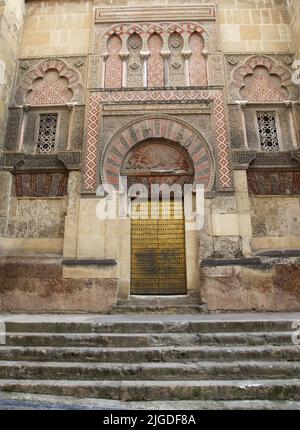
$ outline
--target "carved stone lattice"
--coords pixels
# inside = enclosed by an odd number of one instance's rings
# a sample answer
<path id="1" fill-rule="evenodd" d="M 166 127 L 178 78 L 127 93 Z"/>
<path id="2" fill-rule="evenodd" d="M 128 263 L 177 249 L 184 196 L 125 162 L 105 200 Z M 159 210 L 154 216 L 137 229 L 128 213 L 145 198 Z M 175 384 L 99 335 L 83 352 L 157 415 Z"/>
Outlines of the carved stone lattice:
<path id="1" fill-rule="evenodd" d="M 143 86 L 143 62 L 140 54 L 142 46 L 142 39 L 136 32 L 129 37 L 128 42 L 129 59 L 128 59 L 127 82 L 127 87 L 139 87 Z"/>
<path id="2" fill-rule="evenodd" d="M 204 43 L 202 38 L 199 34 L 195 32 L 191 36 L 189 40 L 190 47 L 192 52 L 190 60 L 190 86 L 206 86 L 207 84 L 206 60 L 202 52 L 204 47 Z"/>
<path id="3" fill-rule="evenodd" d="M 37 144 L 37 152 L 39 153 L 46 154 L 54 152 L 56 140 L 56 136 L 58 119 L 58 114 L 41 114 L 40 119 L 39 130 Z"/>
<path id="4" fill-rule="evenodd" d="M 148 61 L 148 87 L 160 87 L 164 86 L 164 60 L 161 54 L 163 42 L 160 36 L 155 32 L 149 39 L 148 43 L 148 47 L 150 52 L 150 55 Z"/>
<path id="5" fill-rule="evenodd" d="M 277 75 L 271 75 L 266 67 L 259 66 L 253 69 L 253 74 L 245 76 L 244 81 L 244 87 L 241 91 L 241 95 L 243 99 L 252 102 L 261 102 L 280 101 L 288 99 L 288 93 L 287 89 L 282 86 L 282 79 Z"/>
<path id="6" fill-rule="evenodd" d="M 175 32 L 170 36 L 169 41 L 170 58 L 169 63 L 169 86 L 185 86 L 185 75 L 184 64 L 182 55 L 183 45 L 183 38 L 179 33 Z"/>
<path id="7" fill-rule="evenodd" d="M 113 34 L 109 39 L 107 43 L 107 47 L 108 57 L 106 61 L 105 86 L 107 88 L 121 88 L 122 84 L 122 60 L 119 54 L 122 46 L 122 43 L 119 37 Z"/>
<path id="8" fill-rule="evenodd" d="M 275 112 L 257 112 L 257 117 L 259 136 L 261 148 L 263 151 L 270 152 L 279 151 L 279 141 L 277 128 L 276 123 Z"/>

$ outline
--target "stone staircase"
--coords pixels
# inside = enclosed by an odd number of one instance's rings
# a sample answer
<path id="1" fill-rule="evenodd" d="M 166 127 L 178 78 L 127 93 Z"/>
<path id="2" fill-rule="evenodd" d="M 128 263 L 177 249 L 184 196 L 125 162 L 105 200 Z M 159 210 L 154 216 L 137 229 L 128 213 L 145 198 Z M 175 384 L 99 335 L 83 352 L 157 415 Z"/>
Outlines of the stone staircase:
<path id="1" fill-rule="evenodd" d="M 141 295 L 137 296 L 132 295 L 127 299 L 119 299 L 116 305 L 112 309 L 111 313 L 114 314 L 175 314 L 185 314 L 187 315 L 203 313 L 207 313 L 207 306 L 200 302 L 199 294 L 195 293 L 195 294 L 186 295 L 164 296 L 145 296 Z"/>
<path id="2" fill-rule="evenodd" d="M 7 332 L 6 345 L 0 345 L 0 391 L 41 395 L 72 396 L 79 398 L 107 399 L 121 401 L 129 407 L 155 408 L 155 404 L 162 408 L 164 404 L 169 407 L 177 407 L 209 409 L 217 405 L 231 404 L 241 408 L 262 407 L 266 409 L 300 407 L 300 346 L 292 343 L 292 320 L 298 316 L 254 315 L 230 315 L 146 315 L 78 316 L 21 316 L 7 319 L 6 326 Z"/>

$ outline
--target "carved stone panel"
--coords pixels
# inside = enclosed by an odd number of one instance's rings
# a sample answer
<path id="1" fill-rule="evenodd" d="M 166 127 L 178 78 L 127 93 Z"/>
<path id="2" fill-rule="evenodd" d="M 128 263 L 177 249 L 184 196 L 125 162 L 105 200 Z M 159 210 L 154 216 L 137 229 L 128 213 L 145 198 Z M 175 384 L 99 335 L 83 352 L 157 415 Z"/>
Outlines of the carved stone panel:
<path id="1" fill-rule="evenodd" d="M 269 171 L 264 170 L 260 171 L 247 171 L 248 183 L 249 191 L 256 195 L 300 195 L 300 171 Z"/>
<path id="2" fill-rule="evenodd" d="M 141 55 L 142 43 L 142 39 L 136 32 L 129 37 L 128 42 L 128 49 L 129 53 L 127 75 L 127 87 L 143 87 L 143 61 Z"/>
<path id="3" fill-rule="evenodd" d="M 17 197 L 55 197 L 67 195 L 68 173 L 19 173 L 14 175 L 13 195 Z"/>
<path id="4" fill-rule="evenodd" d="M 169 86 L 184 86 L 186 83 L 185 74 L 184 63 L 182 55 L 183 45 L 183 38 L 179 33 L 175 32 L 170 36 L 169 41 L 170 58 L 169 61 Z"/>
<path id="5" fill-rule="evenodd" d="M 266 67 L 258 66 L 253 69 L 253 73 L 245 76 L 244 79 L 244 86 L 240 91 L 242 99 L 251 102 L 261 102 L 280 101 L 287 100 L 289 96 L 287 89 L 282 85 L 282 79 L 277 75 L 271 75 Z"/>
<path id="6" fill-rule="evenodd" d="M 167 184 L 169 185 L 178 184 L 182 186 L 185 184 L 193 184 L 194 180 L 194 169 L 192 161 L 189 156 L 187 151 L 177 144 L 163 140 L 155 139 L 135 146 L 126 158 L 122 174 L 128 176 L 128 184 L 143 184 L 150 190 L 151 185 L 156 184 Z"/>
<path id="7" fill-rule="evenodd" d="M 286 100 L 297 100 L 299 96 L 299 89 L 292 81 L 292 75 L 293 71 L 291 65 L 293 62 L 293 56 L 287 55 L 284 57 L 280 55 L 256 55 L 248 56 L 244 54 L 227 54 L 225 57 L 226 68 L 229 85 L 229 96 L 232 101 L 239 100 L 246 100 L 250 102 L 276 102 Z"/>
<path id="8" fill-rule="evenodd" d="M 83 101 L 83 87 L 82 82 L 84 81 L 86 70 L 86 59 L 82 57 L 70 57 L 66 59 L 55 58 L 53 59 L 32 59 L 20 60 L 15 93 L 14 102 L 18 105 L 30 104 L 35 105 L 65 104 L 70 101 L 75 102 L 79 102 Z"/>
<path id="9" fill-rule="evenodd" d="M 43 77 L 35 79 L 32 83 L 32 89 L 27 93 L 26 98 L 26 104 L 34 105 L 53 104 L 64 104 L 68 102 L 72 99 L 73 95 L 72 91 L 69 87 L 69 82 L 67 78 L 61 77 L 59 76 L 59 72 L 55 69 L 50 69 L 46 71 Z"/>
<path id="10" fill-rule="evenodd" d="M 107 106 L 118 106 L 122 109 L 124 104 L 133 103 L 142 103 L 152 106 L 152 111 L 159 101 L 160 104 L 167 103 L 199 103 L 199 101 L 212 107 L 213 113 L 210 123 L 216 125 L 211 127 L 212 139 L 215 156 L 217 160 L 218 166 L 216 173 L 216 184 L 218 190 L 232 191 L 232 171 L 229 139 L 227 125 L 227 120 L 223 92 L 219 90 L 212 90 L 208 91 L 192 89 L 168 90 L 118 91 L 93 93 L 90 98 L 87 127 L 87 136 L 83 172 L 83 190 L 86 192 L 94 192 L 99 182 L 97 168 L 99 162 L 100 142 L 107 146 L 107 141 L 103 142 L 103 136 L 106 136 L 107 131 L 102 130 L 102 116 L 103 108 Z M 163 137 L 156 133 L 155 122 L 151 122 L 149 126 L 145 126 L 145 130 L 138 127 L 138 136 L 133 126 L 130 136 L 121 140 L 125 150 L 127 146 L 127 140 L 138 143 L 137 136 L 142 140 L 151 137 Z M 193 136 L 184 134 L 183 136 L 179 129 L 174 141 L 181 142 L 181 138 L 185 140 L 185 145 L 190 147 L 193 142 Z M 167 132 L 164 127 L 156 129 L 161 130 L 170 141 L 170 136 L 171 130 Z M 116 183 L 119 174 L 117 168 L 117 172 L 112 172 Z M 193 128 L 185 123 L 188 128 Z"/>

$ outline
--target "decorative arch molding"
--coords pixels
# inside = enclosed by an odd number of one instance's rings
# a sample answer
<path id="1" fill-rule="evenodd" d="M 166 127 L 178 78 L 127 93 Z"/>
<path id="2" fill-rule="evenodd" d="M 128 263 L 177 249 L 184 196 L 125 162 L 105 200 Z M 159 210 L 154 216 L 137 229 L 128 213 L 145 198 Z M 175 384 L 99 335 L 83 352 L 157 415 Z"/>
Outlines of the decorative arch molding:
<path id="1" fill-rule="evenodd" d="M 146 47 L 148 39 L 155 33 L 159 34 L 162 38 L 168 36 L 176 32 L 183 36 L 187 35 L 186 39 L 188 40 L 191 34 L 196 32 L 201 35 L 204 41 L 204 48 L 209 51 L 210 47 L 210 38 L 208 32 L 201 26 L 198 23 L 190 22 L 179 23 L 165 22 L 161 23 L 121 24 L 115 25 L 108 29 L 104 35 L 102 41 L 101 52 L 105 53 L 108 39 L 114 34 L 118 36 L 125 41 L 133 34 L 136 33 L 142 37 L 144 41 L 144 47 Z"/>
<path id="2" fill-rule="evenodd" d="M 253 76 L 256 68 L 261 67 L 267 70 L 270 76 L 276 76 L 281 79 L 282 96 L 280 97 L 277 93 L 277 99 L 285 100 L 288 97 L 284 97 L 285 88 L 288 92 L 290 96 L 293 93 L 294 85 L 292 81 L 292 72 L 286 67 L 279 63 L 274 59 L 270 57 L 264 56 L 252 56 L 245 61 L 242 65 L 234 69 L 232 73 L 232 82 L 235 88 L 237 88 L 240 93 L 245 86 L 245 78 L 248 76 Z M 264 95 L 265 94 L 261 94 L 259 101 L 263 101 Z M 266 96 L 266 101 L 270 101 L 270 96 Z M 276 95 L 274 95 L 274 99 L 276 99 Z M 239 94 L 241 99 L 243 97 Z"/>
<path id="3" fill-rule="evenodd" d="M 104 149 L 100 163 L 101 167 L 101 179 L 103 184 L 110 184 L 116 187 L 119 185 L 119 177 L 124 159 L 128 153 L 135 145 L 147 140 L 156 139 L 162 139 L 166 141 L 173 142 L 179 145 L 186 150 L 194 164 L 195 178 L 195 184 L 204 184 L 206 192 L 211 191 L 215 178 L 216 173 L 214 156 L 210 147 L 202 135 L 193 127 L 180 119 L 165 115 L 147 115 L 120 128 L 109 141 Z"/>
<path id="4" fill-rule="evenodd" d="M 141 102 L 159 102 L 163 103 L 176 102 L 199 102 L 203 101 L 210 104 L 212 109 L 211 113 L 215 126 L 213 129 L 214 154 L 217 161 L 216 180 L 216 187 L 218 191 L 232 192 L 233 188 L 232 165 L 228 130 L 224 96 L 221 90 L 206 90 L 194 89 L 176 90 L 167 89 L 169 90 L 133 91 L 117 91 L 93 92 L 90 96 L 87 118 L 86 137 L 83 166 L 82 187 L 82 192 L 87 193 L 95 193 L 99 178 L 98 174 L 99 170 L 98 164 L 100 147 L 99 143 L 101 131 L 103 107 L 107 104 L 113 104 Z"/>
<path id="5" fill-rule="evenodd" d="M 15 94 L 15 103 L 21 105 L 26 104 L 26 98 L 34 89 L 34 83 L 39 80 L 43 80 L 48 72 L 53 71 L 57 73 L 58 80 L 53 82 L 55 83 L 47 85 L 48 93 L 46 91 L 40 99 L 40 102 L 34 104 L 51 104 L 53 92 L 57 91 L 61 91 L 61 97 L 58 95 L 54 98 L 60 102 L 55 104 L 64 104 L 71 101 L 73 102 L 80 101 L 82 94 L 82 86 L 80 82 L 80 75 L 77 71 L 66 64 L 63 60 L 57 59 L 48 59 L 43 61 L 42 61 L 33 69 L 24 74 Z M 63 87 L 58 84 L 59 80 L 66 82 L 66 91 L 69 91 L 69 97 L 60 89 Z"/>

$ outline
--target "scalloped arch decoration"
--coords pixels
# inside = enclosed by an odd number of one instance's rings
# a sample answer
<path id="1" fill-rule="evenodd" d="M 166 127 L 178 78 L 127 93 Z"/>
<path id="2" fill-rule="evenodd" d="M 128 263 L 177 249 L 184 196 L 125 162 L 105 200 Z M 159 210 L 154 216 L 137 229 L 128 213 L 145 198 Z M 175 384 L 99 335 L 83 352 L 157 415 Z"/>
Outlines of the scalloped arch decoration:
<path id="1" fill-rule="evenodd" d="M 175 32 L 179 33 L 181 35 L 184 33 L 190 34 L 195 33 L 199 33 L 202 37 L 204 41 L 204 48 L 209 51 L 210 45 L 210 41 L 208 32 L 204 28 L 198 24 L 193 22 L 177 23 L 163 22 L 165 23 L 152 23 L 130 24 L 120 24 L 112 26 L 109 30 L 106 31 L 102 40 L 102 51 L 105 52 L 107 42 L 110 36 L 114 34 L 122 38 L 124 36 L 128 37 L 134 33 L 138 33 L 141 37 L 145 36 L 148 38 L 155 33 L 161 35 L 166 34 L 170 35 Z"/>
<path id="2" fill-rule="evenodd" d="M 279 64 L 272 58 L 264 56 L 253 56 L 246 61 L 242 66 L 238 66 L 232 73 L 232 80 L 234 84 L 241 92 L 245 86 L 245 78 L 250 77 L 255 77 L 255 71 L 261 68 L 265 69 L 268 73 L 270 78 L 275 76 L 281 79 L 281 85 L 282 91 L 280 91 L 280 84 L 272 97 L 269 93 L 265 94 L 261 91 L 257 101 L 268 101 L 275 100 L 282 100 L 286 99 L 285 93 L 288 92 L 289 88 L 293 86 L 292 75 L 289 69 Z M 269 88 L 265 88 L 266 92 L 270 90 Z M 256 101 L 257 100 L 252 99 L 248 101 Z M 265 84 L 266 87 L 266 81 Z"/>
<path id="3" fill-rule="evenodd" d="M 82 93 L 82 87 L 80 81 L 80 76 L 78 72 L 69 66 L 63 61 L 59 59 L 49 59 L 41 62 L 33 69 L 27 72 L 23 77 L 16 91 L 15 100 L 17 104 L 24 104 L 28 103 L 27 98 L 29 94 L 40 89 L 40 95 L 33 99 L 32 104 L 64 104 L 71 101 L 79 101 Z M 53 78 L 47 81 L 46 76 L 51 73 L 57 75 L 57 79 Z M 34 85 L 38 82 L 38 85 Z M 38 103 L 35 102 L 37 99 Z"/>

